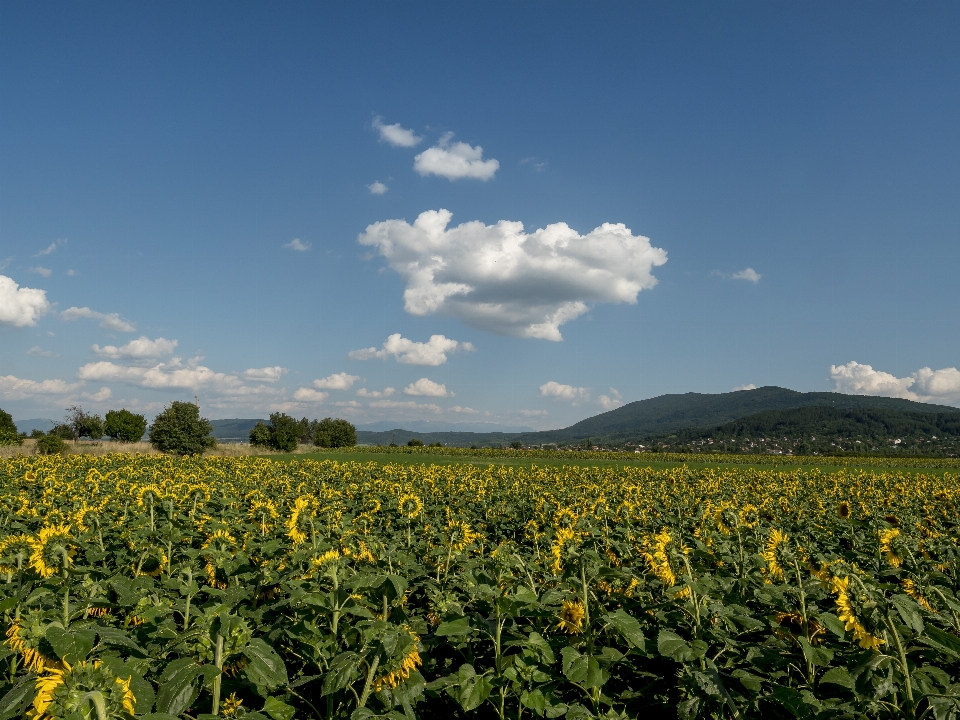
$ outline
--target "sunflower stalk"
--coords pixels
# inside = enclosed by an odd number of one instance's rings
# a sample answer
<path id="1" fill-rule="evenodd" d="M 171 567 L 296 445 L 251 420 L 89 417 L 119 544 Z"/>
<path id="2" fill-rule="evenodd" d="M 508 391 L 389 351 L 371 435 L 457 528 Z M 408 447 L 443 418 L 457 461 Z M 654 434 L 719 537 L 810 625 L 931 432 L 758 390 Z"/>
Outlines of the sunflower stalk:
<path id="1" fill-rule="evenodd" d="M 904 679 L 904 692 L 906 701 L 908 705 L 907 710 L 907 717 L 912 718 L 916 717 L 916 706 L 913 693 L 911 676 L 905 649 L 894 622 L 888 610 L 884 620 L 893 638 L 896 646 L 899 658 L 899 662 Z"/>
<path id="2" fill-rule="evenodd" d="M 217 633 L 214 656 L 214 663 L 218 671 L 217 675 L 214 677 L 212 687 L 212 707 L 211 714 L 217 715 L 219 711 L 221 688 L 223 669 L 223 653 L 224 639 L 222 633 Z"/>

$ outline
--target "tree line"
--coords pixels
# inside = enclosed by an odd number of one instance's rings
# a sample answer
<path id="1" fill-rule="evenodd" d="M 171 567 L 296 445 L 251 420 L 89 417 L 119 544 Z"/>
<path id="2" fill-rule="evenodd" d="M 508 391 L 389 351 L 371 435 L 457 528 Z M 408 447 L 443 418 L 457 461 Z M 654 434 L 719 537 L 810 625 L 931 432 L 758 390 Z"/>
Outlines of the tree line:
<path id="1" fill-rule="evenodd" d="M 104 417 L 84 411 L 79 405 L 68 408 L 64 422 L 56 425 L 47 433 L 36 429 L 28 436 L 36 441 L 37 452 L 43 454 L 63 453 L 66 449 L 65 441 L 86 438 L 97 440 L 107 436 L 121 443 L 138 442 L 148 433 L 148 441 L 159 451 L 179 455 L 199 454 L 216 445 L 212 424 L 200 415 L 199 405 L 175 400 L 159 414 L 149 426 L 144 416 L 124 409 L 108 411 Z M 305 418 L 299 421 L 283 413 L 271 413 L 270 424 L 260 422 L 250 432 L 251 445 L 289 452 L 302 443 L 324 448 L 349 447 L 357 444 L 356 428 L 346 420 L 328 418 L 310 421 Z M 18 432 L 11 415 L 0 409 L 0 445 L 20 445 L 28 435 Z"/>

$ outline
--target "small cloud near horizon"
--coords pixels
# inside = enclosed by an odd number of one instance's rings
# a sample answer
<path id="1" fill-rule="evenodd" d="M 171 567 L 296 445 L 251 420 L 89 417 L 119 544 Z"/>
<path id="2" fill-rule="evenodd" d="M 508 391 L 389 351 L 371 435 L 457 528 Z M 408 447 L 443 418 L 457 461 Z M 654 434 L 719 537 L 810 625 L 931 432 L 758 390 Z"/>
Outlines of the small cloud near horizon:
<path id="1" fill-rule="evenodd" d="M 301 252 L 308 251 L 311 247 L 311 243 L 308 241 L 303 241 L 299 238 L 295 238 L 288 243 L 283 245 L 283 248 Z"/>

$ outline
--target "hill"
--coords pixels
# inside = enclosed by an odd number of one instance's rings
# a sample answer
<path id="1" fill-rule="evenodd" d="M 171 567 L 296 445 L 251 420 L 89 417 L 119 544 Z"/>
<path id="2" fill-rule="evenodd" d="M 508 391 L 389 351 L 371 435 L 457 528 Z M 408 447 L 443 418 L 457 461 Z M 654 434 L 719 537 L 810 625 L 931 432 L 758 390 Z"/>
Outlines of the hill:
<path id="1" fill-rule="evenodd" d="M 209 421 L 213 427 L 212 434 L 218 441 L 248 441 L 250 430 L 259 422 L 267 422 L 266 420 L 254 419 L 221 419 Z"/>
<path id="2" fill-rule="evenodd" d="M 395 430 L 397 444 L 402 444 L 401 437 L 422 439 L 425 443 L 438 442 L 448 445 L 475 445 L 507 444 L 517 439 L 525 445 L 558 444 L 575 444 L 588 439 L 596 443 L 618 445 L 687 428 L 713 427 L 758 413 L 815 406 L 843 409 L 869 409 L 921 413 L 960 413 L 960 409 L 947 406 L 928 404 L 895 398 L 851 395 L 828 392 L 803 393 L 773 386 L 716 394 L 671 394 L 634 402 L 579 422 L 567 428 L 549 431 L 518 433 L 449 433 L 441 432 L 400 434 L 406 431 Z M 359 432 L 358 439 L 361 443 L 388 444 L 391 433 L 371 433 Z"/>
<path id="3" fill-rule="evenodd" d="M 902 452 L 954 456 L 960 454 L 960 412 L 924 413 L 882 409 L 840 409 L 823 405 L 785 410 L 776 410 L 756 414 L 714 427 L 685 429 L 666 435 L 655 436 L 646 440 L 650 445 L 674 451 L 787 452 L 798 454 L 847 452 L 872 453 Z"/>

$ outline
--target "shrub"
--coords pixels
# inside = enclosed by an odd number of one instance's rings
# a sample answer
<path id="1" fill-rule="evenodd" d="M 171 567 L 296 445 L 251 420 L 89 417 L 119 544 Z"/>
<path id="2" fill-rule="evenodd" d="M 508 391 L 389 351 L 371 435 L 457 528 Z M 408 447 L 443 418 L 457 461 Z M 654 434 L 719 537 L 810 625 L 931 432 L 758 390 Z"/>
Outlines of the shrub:
<path id="1" fill-rule="evenodd" d="M 333 448 L 350 447 L 357 445 L 356 428 L 346 420 L 340 419 L 332 419 L 328 417 L 318 423 L 314 433 L 314 444 L 319 447 Z"/>
<path id="2" fill-rule="evenodd" d="M 37 428 L 34 428 L 29 435 L 29 439 L 39 439 L 45 436 L 45 433 L 41 430 Z"/>
<path id="3" fill-rule="evenodd" d="M 64 440 L 72 440 L 76 437 L 73 429 L 70 425 L 61 423 L 57 425 L 46 434 L 51 435 L 55 435 Z"/>
<path id="4" fill-rule="evenodd" d="M 149 440 L 157 450 L 178 455 L 187 455 L 200 454 L 206 449 L 216 446 L 216 440 L 211 436 L 212 426 L 208 420 L 200 417 L 198 406 L 188 402 L 175 401 L 156 417 L 150 429 Z"/>
<path id="5" fill-rule="evenodd" d="M 103 429 L 105 434 L 121 442 L 137 442 L 142 438 L 147 427 L 147 423 L 143 415 L 133 413 L 124 409 L 107 411 Z"/>
<path id="6" fill-rule="evenodd" d="M 48 434 L 37 440 L 36 447 L 37 453 L 42 455 L 63 454 L 67 452 L 67 446 L 65 442 L 60 436 L 52 434 Z"/>
<path id="7" fill-rule="evenodd" d="M 261 420 L 251 430 L 249 434 L 249 441 L 251 445 L 259 447 L 271 447 L 271 428 Z"/>
<path id="8" fill-rule="evenodd" d="M 514 441 L 510 443 L 510 447 L 513 449 L 519 450 L 523 448 L 523 446 L 522 442 L 518 441 Z"/>
<path id="9" fill-rule="evenodd" d="M 80 406 L 67 407 L 67 422 L 73 429 L 75 438 L 88 437 L 95 440 L 100 439 L 104 434 L 103 419 L 98 415 L 86 413 Z"/>
<path id="10" fill-rule="evenodd" d="M 21 445 L 23 441 L 17 430 L 16 426 L 10 414 L 0 409 L 0 445 Z"/>
<path id="11" fill-rule="evenodd" d="M 416 438 L 411 438 L 406 444 L 410 447 L 423 447 L 425 443 L 421 440 Z"/>
<path id="12" fill-rule="evenodd" d="M 270 425 L 260 422 L 251 430 L 249 436 L 251 445 L 262 447 L 267 447 L 271 449 L 290 453 L 296 449 L 303 429 L 301 423 L 284 413 L 277 412 L 270 415 Z"/>

